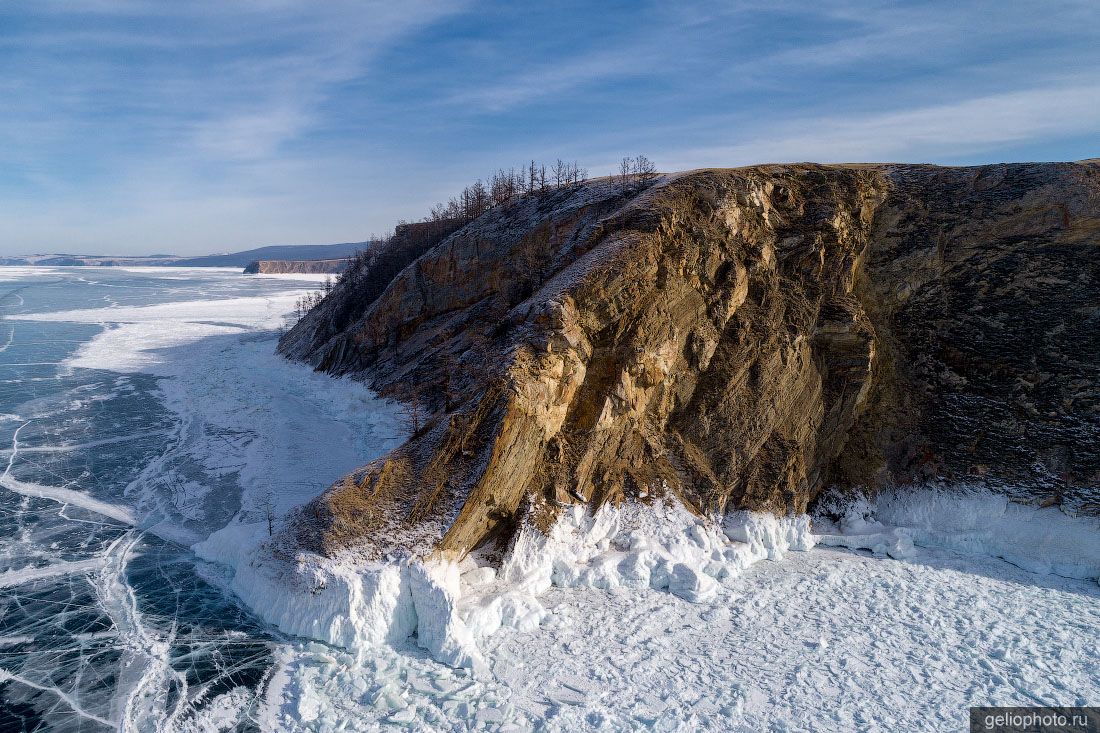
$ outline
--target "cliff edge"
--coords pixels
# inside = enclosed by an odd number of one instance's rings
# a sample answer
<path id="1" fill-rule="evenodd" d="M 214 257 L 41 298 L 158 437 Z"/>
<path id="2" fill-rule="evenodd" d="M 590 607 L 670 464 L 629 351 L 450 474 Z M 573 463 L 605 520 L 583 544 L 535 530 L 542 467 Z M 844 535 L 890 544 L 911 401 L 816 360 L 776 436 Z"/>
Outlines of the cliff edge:
<path id="1" fill-rule="evenodd" d="M 716 515 L 740 508 L 803 512 L 824 490 L 911 484 L 934 480 L 980 483 L 1008 491 L 1096 492 L 1100 477 L 1100 163 L 1086 162 L 947 168 L 919 165 L 773 165 L 680 173 L 626 187 L 605 178 L 510 201 L 467 224 L 434 228 L 390 257 L 360 258 L 329 295 L 280 341 L 279 352 L 333 374 L 351 374 L 410 406 L 412 435 L 406 444 L 326 491 L 291 520 L 296 543 L 328 555 L 347 547 L 461 555 L 493 539 L 505 541 L 522 521 L 548 529 L 566 506 L 672 497 L 696 513 Z"/>
<path id="2" fill-rule="evenodd" d="M 350 259 L 311 260 L 255 260 L 247 264 L 243 269 L 243 274 L 338 274 L 348 267 Z"/>

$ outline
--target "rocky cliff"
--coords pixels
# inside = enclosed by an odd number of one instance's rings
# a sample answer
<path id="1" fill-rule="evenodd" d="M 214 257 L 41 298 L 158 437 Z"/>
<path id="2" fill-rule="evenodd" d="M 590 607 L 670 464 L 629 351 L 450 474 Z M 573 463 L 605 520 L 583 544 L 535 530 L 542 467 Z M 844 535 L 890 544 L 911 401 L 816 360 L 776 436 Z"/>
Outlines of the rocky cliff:
<path id="1" fill-rule="evenodd" d="M 349 264 L 350 259 L 331 259 L 329 260 L 255 260 L 246 265 L 243 272 L 248 274 L 334 274 L 342 272 Z"/>
<path id="2" fill-rule="evenodd" d="M 406 253 L 400 268 L 363 265 L 280 341 L 280 352 L 334 374 L 352 374 L 411 406 L 413 435 L 405 445 L 330 489 L 301 512 L 291 528 L 300 544 L 327 554 L 351 545 L 460 555 L 489 540 L 507 538 L 520 521 L 548 527 L 566 505 L 673 497 L 698 513 L 717 514 L 739 508 L 804 511 L 827 488 L 879 487 L 935 480 L 978 482 L 1010 491 L 1057 491 L 1071 498 L 1090 495 L 1100 478 L 1100 163 L 1087 162 L 951 168 L 905 165 L 778 165 L 681 173 L 624 189 L 608 179 L 520 198 Z"/>

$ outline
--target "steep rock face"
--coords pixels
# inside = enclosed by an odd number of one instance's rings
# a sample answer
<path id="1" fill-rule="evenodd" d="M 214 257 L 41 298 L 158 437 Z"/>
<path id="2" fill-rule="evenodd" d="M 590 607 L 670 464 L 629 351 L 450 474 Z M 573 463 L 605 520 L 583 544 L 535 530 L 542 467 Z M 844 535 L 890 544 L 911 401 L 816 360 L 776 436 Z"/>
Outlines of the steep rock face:
<path id="1" fill-rule="evenodd" d="M 1023 496 L 1057 492 L 1073 503 L 1091 502 L 1096 514 L 1100 468 L 1100 164 L 1092 161 L 1074 164 L 994 165 L 974 168 L 892 167 L 889 194 L 878 213 L 861 294 L 880 330 L 884 368 L 899 385 L 896 403 L 880 402 L 850 442 L 849 452 L 871 445 L 888 456 L 893 477 L 911 480 L 934 476 L 980 483 Z"/>
<path id="2" fill-rule="evenodd" d="M 1020 487 L 1088 488 L 1100 484 L 1098 393 L 1100 172 L 1095 164 L 1041 164 L 948 169 L 925 166 L 769 166 L 677 174 L 625 191 L 606 180 L 523 198 L 487 213 L 424 251 L 370 299 L 345 282 L 281 342 L 281 352 L 337 374 L 356 374 L 417 408 L 416 433 L 405 446 L 329 490 L 305 509 L 294 523 L 299 542 L 326 553 L 354 544 L 462 553 L 526 520 L 548 527 L 563 505 L 671 495 L 702 514 L 742 508 L 803 511 L 825 487 L 871 487 L 945 477 Z"/>
<path id="3" fill-rule="evenodd" d="M 354 325 L 384 292 L 393 279 L 407 266 L 461 226 L 456 220 L 426 223 L 399 225 L 389 240 L 374 244 L 353 258 L 336 283 L 336 292 L 307 313 L 305 317 L 280 343 L 280 352 L 293 357 L 315 361 L 323 355 L 331 361 L 330 371 L 346 373 L 359 367 L 368 356 L 359 354 L 360 348 L 347 346 L 340 350 L 332 345 L 339 342 L 357 343 L 362 327 Z"/>
<path id="4" fill-rule="evenodd" d="M 335 259 L 331 260 L 255 260 L 244 267 L 244 274 L 335 274 L 345 270 L 349 263 L 349 259 Z"/>

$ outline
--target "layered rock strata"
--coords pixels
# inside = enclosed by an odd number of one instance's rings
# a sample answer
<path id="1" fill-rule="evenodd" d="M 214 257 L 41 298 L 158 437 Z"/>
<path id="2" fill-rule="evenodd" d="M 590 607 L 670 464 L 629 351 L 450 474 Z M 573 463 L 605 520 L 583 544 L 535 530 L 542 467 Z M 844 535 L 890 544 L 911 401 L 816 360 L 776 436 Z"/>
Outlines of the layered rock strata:
<path id="1" fill-rule="evenodd" d="M 352 374 L 407 405 L 413 434 L 405 445 L 329 489 L 295 518 L 292 530 L 301 545 L 328 554 L 350 546 L 463 554 L 490 541 L 507 539 L 520 521 L 548 528 L 564 506 L 672 497 L 699 514 L 718 515 L 737 509 L 803 512 L 828 487 L 847 490 L 939 480 L 980 483 L 1022 493 L 1051 492 L 1085 503 L 1100 487 L 1100 163 L 1084 162 L 951 168 L 911 165 L 776 165 L 686 172 L 627 187 L 606 179 L 519 198 L 408 252 L 400 268 L 363 265 L 280 341 L 280 352 L 336 375 Z"/>

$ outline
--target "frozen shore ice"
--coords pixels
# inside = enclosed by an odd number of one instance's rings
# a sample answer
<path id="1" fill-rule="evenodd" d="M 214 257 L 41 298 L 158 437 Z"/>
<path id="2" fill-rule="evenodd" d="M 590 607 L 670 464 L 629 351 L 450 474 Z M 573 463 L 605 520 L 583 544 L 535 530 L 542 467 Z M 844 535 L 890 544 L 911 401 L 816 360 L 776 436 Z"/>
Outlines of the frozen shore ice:
<path id="1" fill-rule="evenodd" d="M 374 730 L 398 723 L 450 730 L 473 730 L 489 721 L 502 728 L 572 731 L 633 730 L 958 730 L 970 705 L 1084 705 L 1100 696 L 1100 680 L 1093 671 L 1100 660 L 1100 590 L 1095 581 L 1034 572 L 1006 563 L 976 544 L 969 551 L 915 544 L 899 560 L 884 553 L 851 552 L 818 544 L 806 518 L 742 520 L 718 528 L 672 506 L 655 511 L 568 515 L 549 537 L 521 536 L 498 574 L 475 557 L 459 566 L 462 595 L 453 609 L 474 633 L 484 668 L 474 675 L 415 653 L 412 642 L 382 644 L 363 654 L 304 644 L 285 651 L 280 670 L 281 687 L 269 693 L 264 713 L 287 729 L 324 730 L 325 721 L 344 720 L 351 730 Z M 624 558 L 651 551 L 670 567 L 693 567 L 719 547 L 734 555 L 702 571 L 716 583 L 713 596 L 688 599 L 671 592 L 651 563 L 648 581 Z M 849 524 L 851 544 L 862 545 L 875 518 L 866 516 L 867 525 Z M 955 506 L 943 495 L 930 495 L 910 507 Z M 766 537 L 752 552 L 728 535 Z M 892 520 L 917 525 L 916 515 L 890 514 Z"/>
<path id="2" fill-rule="evenodd" d="M 871 550 L 877 554 L 900 558 L 910 555 L 914 546 L 948 549 L 968 554 L 999 558 L 1032 572 L 1070 578 L 1100 581 L 1100 520 L 1094 517 L 1071 517 L 1055 507 L 1042 508 L 1020 504 L 981 488 L 963 486 L 950 489 L 887 490 L 870 499 L 841 500 L 836 509 L 839 521 L 817 520 L 818 542 L 829 545 Z"/>
<path id="3" fill-rule="evenodd" d="M 979 493 L 913 492 L 846 507 L 838 522 L 744 514 L 719 522 L 701 519 L 677 506 L 628 507 L 595 515 L 570 509 L 548 538 L 526 529 L 498 569 L 476 554 L 460 565 L 404 560 L 370 565 L 350 555 L 332 560 L 305 555 L 287 566 L 262 554 L 267 528 L 243 515 L 195 546 L 199 555 L 230 568 L 232 589 L 257 613 L 289 633 L 325 642 L 287 644 L 267 690 L 261 718 L 265 729 L 324 730 L 343 720 L 349 729 L 373 730 L 392 724 L 462 730 L 479 726 L 526 729 L 540 719 L 552 731 L 684 727 L 731 730 L 846 728 L 954 730 L 967 704 L 1080 704 L 1100 696 L 1095 670 L 1100 637 L 1097 523 Z M 71 365 L 152 372 L 191 438 L 187 449 L 212 468 L 239 460 L 242 506 L 272 487 L 281 514 L 402 439 L 392 408 L 359 385 L 319 375 L 273 357 L 271 340 L 249 340 L 257 329 L 273 328 L 296 296 L 285 294 L 272 299 L 223 300 L 215 308 L 177 303 L 154 312 L 115 308 L 64 316 L 112 325 Z M 158 323 L 170 323 L 174 340 L 141 342 Z M 232 447 L 201 425 L 253 437 Z M 134 486 L 135 498 L 149 501 L 153 487 Z M 325 430 L 325 452 L 307 437 Z"/>

